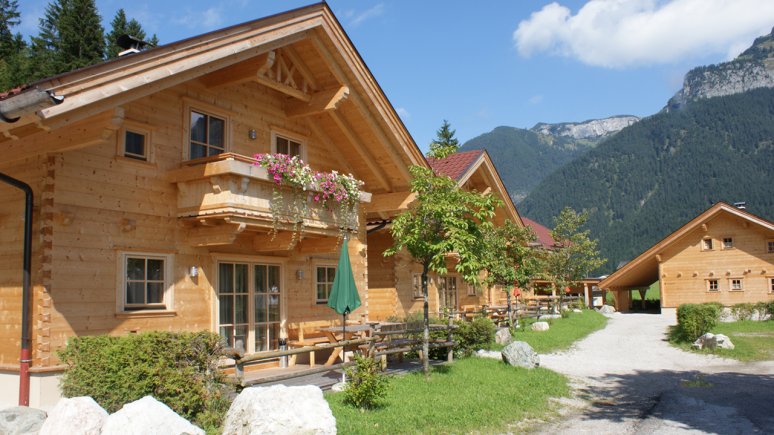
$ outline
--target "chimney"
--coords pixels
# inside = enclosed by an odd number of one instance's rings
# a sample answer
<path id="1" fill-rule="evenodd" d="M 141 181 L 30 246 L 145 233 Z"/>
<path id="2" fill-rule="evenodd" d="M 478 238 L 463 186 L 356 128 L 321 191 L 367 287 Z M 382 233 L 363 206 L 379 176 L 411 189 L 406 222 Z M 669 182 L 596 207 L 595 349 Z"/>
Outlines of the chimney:
<path id="1" fill-rule="evenodd" d="M 746 208 L 746 202 L 735 202 L 734 201 L 733 206 L 741 210 L 745 210 Z"/>
<path id="2" fill-rule="evenodd" d="M 117 38 L 116 44 L 125 50 L 117 54 L 121 57 L 129 54 L 138 53 L 147 45 L 147 42 L 133 36 L 124 34 Z"/>

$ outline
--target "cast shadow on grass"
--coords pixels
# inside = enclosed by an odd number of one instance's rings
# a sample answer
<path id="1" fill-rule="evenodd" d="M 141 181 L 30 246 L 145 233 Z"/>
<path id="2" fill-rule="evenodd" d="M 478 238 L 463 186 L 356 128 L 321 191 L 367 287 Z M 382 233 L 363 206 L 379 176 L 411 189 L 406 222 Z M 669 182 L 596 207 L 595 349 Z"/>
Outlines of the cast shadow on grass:
<path id="1" fill-rule="evenodd" d="M 619 421 L 650 418 L 667 419 L 681 424 L 688 428 L 709 433 L 746 433 L 751 429 L 759 433 L 774 433 L 774 416 L 771 412 L 771 405 L 774 401 L 774 375 L 757 375 L 729 372 L 708 374 L 697 371 L 638 371 L 632 374 L 608 375 L 597 379 L 612 387 L 590 389 L 581 393 L 591 397 L 594 405 L 583 415 L 586 420 Z"/>

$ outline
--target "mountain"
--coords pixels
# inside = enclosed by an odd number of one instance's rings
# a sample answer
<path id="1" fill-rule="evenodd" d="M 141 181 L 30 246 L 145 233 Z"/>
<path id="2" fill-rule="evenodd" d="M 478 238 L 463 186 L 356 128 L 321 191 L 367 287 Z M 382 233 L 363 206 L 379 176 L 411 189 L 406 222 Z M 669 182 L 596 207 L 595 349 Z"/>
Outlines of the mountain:
<path id="1" fill-rule="evenodd" d="M 561 123 L 555 124 L 539 123 L 529 130 L 512 127 L 502 126 L 472 139 L 463 144 L 461 151 L 477 149 L 486 149 L 493 160 L 514 202 L 520 202 L 543 178 L 554 170 L 573 160 L 613 133 L 638 120 L 638 118 L 630 116 L 615 116 L 610 118 L 574 123 Z"/>
<path id="2" fill-rule="evenodd" d="M 663 111 L 627 127 L 545 178 L 519 205 L 520 213 L 549 226 L 564 206 L 590 210 L 588 225 L 593 237 L 599 239 L 599 248 L 608 261 L 601 272 L 611 273 L 619 262 L 631 259 L 717 201 L 747 201 L 748 211 L 768 219 L 774 218 L 774 89 L 760 88 L 751 91 L 718 97 L 691 99 L 678 110 Z"/>
<path id="3" fill-rule="evenodd" d="M 771 33 L 760 37 L 754 41 L 753 45 L 733 60 L 719 64 L 694 68 L 686 74 L 682 89 L 675 94 L 668 102 L 666 110 L 672 110 L 683 106 L 689 102 L 713 97 L 731 95 L 763 87 L 774 88 L 774 28 Z"/>
<path id="4" fill-rule="evenodd" d="M 585 139 L 593 141 L 598 141 L 625 128 L 635 123 L 641 119 L 637 117 L 629 115 L 620 115 L 602 119 L 598 119 L 581 122 L 569 122 L 553 124 L 543 123 L 538 123 L 529 130 L 539 133 L 547 135 L 571 137 L 575 139 Z"/>

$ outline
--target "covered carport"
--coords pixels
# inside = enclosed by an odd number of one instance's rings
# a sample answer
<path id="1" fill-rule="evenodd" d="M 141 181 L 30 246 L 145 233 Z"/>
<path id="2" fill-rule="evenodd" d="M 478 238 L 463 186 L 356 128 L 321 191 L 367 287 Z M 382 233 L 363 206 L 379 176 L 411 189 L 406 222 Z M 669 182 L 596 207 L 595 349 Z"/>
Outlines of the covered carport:
<path id="1" fill-rule="evenodd" d="M 659 280 L 659 255 L 649 250 L 639 256 L 622 267 L 599 283 L 599 287 L 603 292 L 610 291 L 614 298 L 614 306 L 618 312 L 626 312 L 630 311 L 632 303 L 632 292 L 639 291 L 641 298 L 644 302 L 646 290 L 655 282 Z"/>

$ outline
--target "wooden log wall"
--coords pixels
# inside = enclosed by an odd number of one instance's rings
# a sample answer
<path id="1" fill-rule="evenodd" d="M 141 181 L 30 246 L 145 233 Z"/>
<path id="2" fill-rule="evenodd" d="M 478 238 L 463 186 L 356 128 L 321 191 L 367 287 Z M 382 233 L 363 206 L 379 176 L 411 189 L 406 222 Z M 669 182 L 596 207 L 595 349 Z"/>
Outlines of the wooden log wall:
<path id="1" fill-rule="evenodd" d="M 770 288 L 770 281 L 774 274 L 774 254 L 767 253 L 767 240 L 771 240 L 774 235 L 740 218 L 721 213 L 706 223 L 704 227 L 700 226 L 675 243 L 662 253 L 660 266 L 661 300 L 662 307 L 673 308 L 685 303 L 719 302 L 728 307 L 733 304 L 774 300 L 774 295 Z M 743 290 L 733 292 L 730 288 L 730 279 L 742 279 Z M 717 292 L 708 291 L 706 281 L 710 279 L 717 279 L 719 287 Z M 706 237 L 712 239 L 713 250 L 703 250 L 703 241 Z M 733 241 L 733 247 L 728 250 L 723 248 L 723 239 L 731 237 Z"/>

